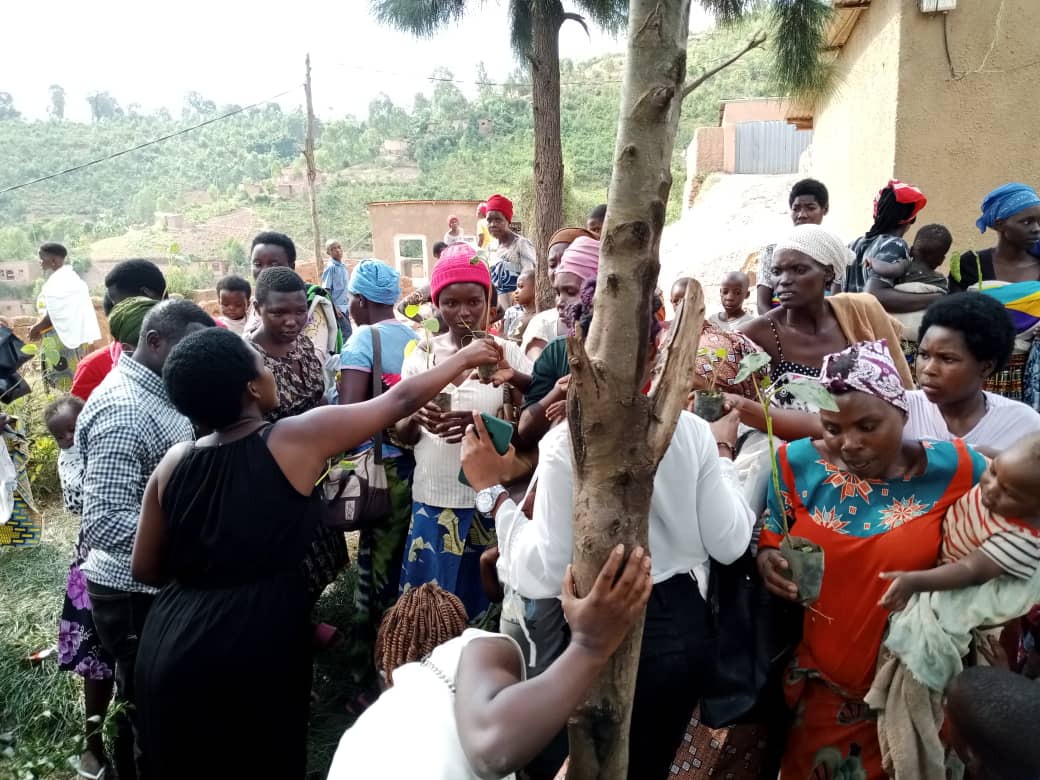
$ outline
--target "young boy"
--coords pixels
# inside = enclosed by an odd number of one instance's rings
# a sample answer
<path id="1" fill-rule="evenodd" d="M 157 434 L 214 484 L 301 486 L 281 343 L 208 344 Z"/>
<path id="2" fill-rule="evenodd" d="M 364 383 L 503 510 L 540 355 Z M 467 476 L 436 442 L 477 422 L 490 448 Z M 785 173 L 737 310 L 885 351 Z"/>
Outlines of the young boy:
<path id="1" fill-rule="evenodd" d="M 948 293 L 948 283 L 946 277 L 936 270 L 941 266 L 952 244 L 952 236 L 946 226 L 931 224 L 923 227 L 917 232 L 913 246 L 909 249 L 909 257 L 884 260 L 877 258 L 869 258 L 870 277 L 877 277 L 881 283 L 900 291 L 914 293 Z"/>
<path id="2" fill-rule="evenodd" d="M 742 326 L 755 319 L 755 315 L 744 310 L 744 306 L 750 294 L 748 276 L 742 272 L 730 272 L 725 275 L 721 283 L 720 294 L 723 311 L 710 316 L 709 321 L 721 330 L 728 331 L 739 330 Z"/>
<path id="3" fill-rule="evenodd" d="M 1031 434 L 994 458 L 978 484 L 950 507 L 943 520 L 943 540 L 940 552 L 940 565 L 933 569 L 913 572 L 884 572 L 881 577 L 893 581 L 879 603 L 890 610 L 902 610 L 913 593 L 955 590 L 984 583 L 1004 574 L 1028 581 L 1040 565 L 1040 481 L 1036 478 L 1040 465 L 1040 434 Z"/>
<path id="4" fill-rule="evenodd" d="M 1040 776 L 1040 743 L 1032 731 L 1040 717 L 1040 690 L 1035 682 L 1007 670 L 988 667 L 972 667 L 965 670 L 953 680 L 947 691 L 943 732 L 946 741 L 964 763 L 970 777 L 980 780 L 1031 780 Z"/>
<path id="5" fill-rule="evenodd" d="M 535 312 L 535 287 L 536 281 L 534 269 L 525 269 L 517 279 L 517 288 L 513 294 L 514 305 L 507 310 L 504 315 L 501 333 L 503 337 L 520 344 L 522 340 L 524 330 Z"/>
<path id="6" fill-rule="evenodd" d="M 251 286 L 247 280 L 237 275 L 228 275 L 219 280 L 217 286 L 217 291 L 221 315 L 217 319 L 224 323 L 228 329 L 241 336 L 247 320 L 251 294 Z"/>

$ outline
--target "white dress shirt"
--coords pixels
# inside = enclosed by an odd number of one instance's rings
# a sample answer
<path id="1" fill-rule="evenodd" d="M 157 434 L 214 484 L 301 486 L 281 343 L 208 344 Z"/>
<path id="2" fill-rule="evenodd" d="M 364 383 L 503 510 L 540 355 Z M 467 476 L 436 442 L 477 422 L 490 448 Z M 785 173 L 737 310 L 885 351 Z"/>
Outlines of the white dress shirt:
<path id="1" fill-rule="evenodd" d="M 649 517 L 649 549 L 652 559 L 652 577 L 655 585 L 681 573 L 694 573 L 702 596 L 706 596 L 709 557 L 727 565 L 740 557 L 748 547 L 755 519 L 744 497 L 732 462 L 719 456 L 709 424 L 684 410 L 656 473 Z M 521 595 L 531 599 L 559 596 L 567 565 L 571 562 L 573 545 L 573 469 L 568 425 L 564 424 L 553 427 L 539 443 L 539 462 L 530 489 L 536 489 L 532 519 L 528 521 L 514 502 L 507 500 L 500 505 L 495 517 L 500 556 L 498 570 L 502 582 Z"/>

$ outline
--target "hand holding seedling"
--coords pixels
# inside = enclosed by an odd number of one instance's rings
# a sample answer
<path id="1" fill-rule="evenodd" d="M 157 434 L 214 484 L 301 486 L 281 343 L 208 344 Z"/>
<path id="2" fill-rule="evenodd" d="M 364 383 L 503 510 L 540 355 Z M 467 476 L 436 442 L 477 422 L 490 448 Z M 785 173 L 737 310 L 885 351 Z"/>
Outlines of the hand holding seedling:
<path id="1" fill-rule="evenodd" d="M 758 555 L 756 561 L 759 573 L 769 592 L 778 597 L 791 601 L 798 601 L 798 586 L 787 577 L 786 573 L 789 569 L 789 565 L 777 549 L 767 548 L 761 550 Z"/>

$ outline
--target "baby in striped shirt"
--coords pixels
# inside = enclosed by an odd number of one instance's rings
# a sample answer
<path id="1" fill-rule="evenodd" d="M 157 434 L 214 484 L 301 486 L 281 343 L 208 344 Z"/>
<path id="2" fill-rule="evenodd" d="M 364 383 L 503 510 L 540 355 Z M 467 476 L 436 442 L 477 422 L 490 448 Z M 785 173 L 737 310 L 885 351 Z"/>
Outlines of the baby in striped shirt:
<path id="1" fill-rule="evenodd" d="M 891 610 L 902 610 L 913 593 L 953 590 L 981 584 L 1004 574 L 1023 579 L 1030 579 L 1040 564 L 1040 434 L 1033 434 L 1024 438 L 995 458 L 982 476 L 979 483 L 952 505 L 944 517 L 939 566 L 933 569 L 913 572 L 884 572 L 880 577 L 893 580 L 879 604 Z"/>

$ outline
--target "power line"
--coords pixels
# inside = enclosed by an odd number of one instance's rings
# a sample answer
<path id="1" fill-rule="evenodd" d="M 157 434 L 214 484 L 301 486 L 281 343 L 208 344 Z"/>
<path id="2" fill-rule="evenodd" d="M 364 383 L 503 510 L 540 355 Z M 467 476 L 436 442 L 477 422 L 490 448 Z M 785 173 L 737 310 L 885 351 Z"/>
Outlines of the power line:
<path id="1" fill-rule="evenodd" d="M 184 128 L 151 140 L 72 167 L 25 182 L 0 189 L 0 195 L 88 168 L 93 166 L 188 133 L 246 111 L 271 102 L 291 93 L 300 86 L 297 86 L 270 97 L 247 106 L 241 107 L 218 116 L 210 118 L 192 126 Z"/>

